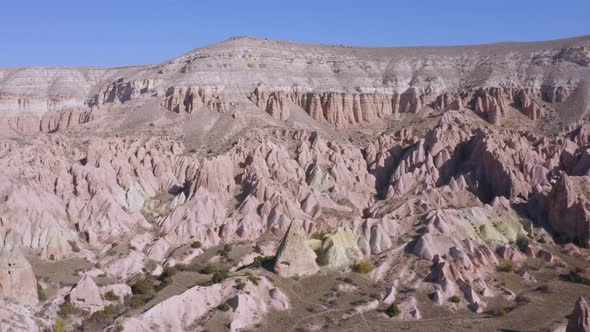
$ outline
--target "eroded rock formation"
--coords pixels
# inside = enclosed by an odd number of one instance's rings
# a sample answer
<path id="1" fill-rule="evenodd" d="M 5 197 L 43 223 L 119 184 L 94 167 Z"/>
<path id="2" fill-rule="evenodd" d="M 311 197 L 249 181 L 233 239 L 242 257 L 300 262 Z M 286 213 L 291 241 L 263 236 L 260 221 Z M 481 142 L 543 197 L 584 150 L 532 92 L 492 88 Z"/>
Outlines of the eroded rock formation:
<path id="1" fill-rule="evenodd" d="M 378 49 L 313 46 L 245 37 L 198 49 L 163 64 L 113 69 L 0 69 L 0 262 L 1 318 L 15 328 L 52 328 L 60 304 L 68 297 L 74 306 L 106 316 L 111 304 L 138 306 L 117 312 L 98 328 L 96 320 L 79 316 L 65 319 L 68 329 L 185 330 L 220 323 L 232 330 L 252 329 L 292 313 L 294 328 L 309 326 L 301 311 L 328 322 L 332 313 L 345 324 L 359 319 L 376 324 L 432 318 L 433 310 L 423 310 L 422 301 L 432 301 L 441 312 L 497 310 L 495 296 L 515 306 L 522 298 L 502 280 L 507 274 L 528 286 L 545 278 L 584 280 L 583 269 L 576 270 L 572 260 L 584 266 L 590 239 L 590 130 L 587 123 L 588 38 L 536 43 L 487 45 L 465 48 Z M 299 282 L 312 288 L 325 282 L 331 293 L 324 289 L 300 290 Z M 21 309 L 35 317 L 4 318 Z M 144 279 L 145 295 L 129 287 Z M 575 317 L 584 317 L 584 303 L 578 302 Z M 45 288 L 49 298 L 39 306 L 37 299 Z M 552 265 L 541 278 L 533 267 L 540 269 Z M 34 270 L 43 275 L 38 290 Z M 352 297 L 340 304 L 336 294 Z"/>

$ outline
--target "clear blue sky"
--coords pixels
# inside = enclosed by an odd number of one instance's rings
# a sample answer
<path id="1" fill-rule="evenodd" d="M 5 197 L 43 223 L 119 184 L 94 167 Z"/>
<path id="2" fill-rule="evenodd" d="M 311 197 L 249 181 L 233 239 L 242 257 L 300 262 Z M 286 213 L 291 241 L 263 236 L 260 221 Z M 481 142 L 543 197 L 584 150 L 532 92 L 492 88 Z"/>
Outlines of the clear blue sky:
<path id="1" fill-rule="evenodd" d="M 433 0 L 429 1 L 343 0 L 236 1 L 186 0 L 117 0 L 3 0 L 0 10 L 0 67 L 42 65 L 93 66 L 112 66 L 161 62 L 195 48 L 220 41 L 232 36 L 244 35 L 318 43 L 387 46 L 470 44 L 503 41 L 526 41 L 552 39 L 590 34 L 590 0 L 487 0 Z"/>

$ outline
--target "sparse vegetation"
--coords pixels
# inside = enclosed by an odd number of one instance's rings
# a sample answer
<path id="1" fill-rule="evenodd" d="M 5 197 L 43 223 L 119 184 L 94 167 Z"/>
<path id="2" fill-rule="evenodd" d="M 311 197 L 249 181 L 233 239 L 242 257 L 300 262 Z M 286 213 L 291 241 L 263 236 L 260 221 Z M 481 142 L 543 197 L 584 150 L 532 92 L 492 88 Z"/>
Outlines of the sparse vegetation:
<path id="1" fill-rule="evenodd" d="M 199 241 L 193 241 L 195 242 L 191 243 L 191 248 L 198 249 L 202 247 L 202 243 Z"/>
<path id="2" fill-rule="evenodd" d="M 230 310 L 230 306 L 226 303 L 228 302 L 225 302 L 217 306 L 217 309 L 221 311 L 226 312 Z"/>
<path id="3" fill-rule="evenodd" d="M 545 266 L 546 263 L 544 259 L 538 258 L 532 258 L 528 260 L 527 261 L 527 267 L 536 271 L 538 271 L 542 270 Z"/>
<path id="4" fill-rule="evenodd" d="M 454 303 L 458 303 L 462 300 L 457 296 L 451 296 L 450 299 L 451 302 Z"/>
<path id="5" fill-rule="evenodd" d="M 202 268 L 200 272 L 203 274 L 213 274 L 216 270 L 216 269 L 213 265 L 209 264 Z"/>
<path id="6" fill-rule="evenodd" d="M 583 274 L 587 271 L 582 268 L 577 267 L 572 269 L 567 274 L 561 275 L 561 279 L 565 281 L 587 285 L 590 285 L 590 279 Z"/>
<path id="7" fill-rule="evenodd" d="M 316 233 L 310 236 L 312 237 L 310 238 L 323 241 L 324 237 L 328 234 L 324 231 Z"/>
<path id="8" fill-rule="evenodd" d="M 396 304 L 391 304 L 385 311 L 385 313 L 390 317 L 394 317 L 398 316 L 401 312 L 399 308 Z"/>
<path id="9" fill-rule="evenodd" d="M 197 272 L 201 272 L 198 267 L 197 265 L 191 264 L 177 264 L 175 266 L 178 271 L 182 271 Z"/>
<path id="10" fill-rule="evenodd" d="M 150 299 L 144 295 L 139 294 L 135 294 L 126 298 L 125 303 L 128 306 L 132 308 L 137 308 L 142 306 Z"/>
<path id="11" fill-rule="evenodd" d="M 530 298 L 525 296 L 521 294 L 520 294 L 516 296 L 515 301 L 517 306 L 522 306 L 530 303 L 531 301 L 531 299 Z"/>
<path id="12" fill-rule="evenodd" d="M 64 332 L 65 330 L 64 331 L 63 321 L 61 317 L 56 317 L 55 322 L 53 328 L 53 332 Z"/>
<path id="13" fill-rule="evenodd" d="M 222 256 L 226 257 L 228 256 L 232 249 L 231 245 L 229 244 L 224 244 L 223 248 L 221 249 L 220 253 Z"/>
<path id="14" fill-rule="evenodd" d="M 38 281 L 37 283 L 37 293 L 39 301 L 43 302 L 44 301 L 48 298 L 47 297 L 44 289 L 40 283 Z"/>
<path id="15" fill-rule="evenodd" d="M 328 259 L 324 251 L 320 248 L 314 251 L 316 254 L 316 263 L 320 266 L 326 266 L 328 263 Z"/>
<path id="16" fill-rule="evenodd" d="M 110 305 L 106 305 L 103 309 L 102 312 L 107 315 L 109 315 L 113 313 L 115 308 L 112 304 L 108 304 Z"/>
<path id="17" fill-rule="evenodd" d="M 49 257 L 50 262 L 51 261 L 54 261 L 55 259 L 55 257 L 52 253 Z"/>
<path id="18" fill-rule="evenodd" d="M 103 309 L 95 312 L 89 317 L 82 322 L 81 330 L 86 331 L 92 331 L 105 330 L 107 326 L 111 325 L 114 321 L 116 317 L 119 313 L 119 308 L 112 304 L 110 304 L 103 307 Z"/>
<path id="19" fill-rule="evenodd" d="M 516 270 L 516 266 L 510 261 L 504 260 L 506 261 L 502 261 L 498 267 L 498 271 L 503 272 L 510 273 L 514 273 Z"/>
<path id="20" fill-rule="evenodd" d="M 217 270 L 213 272 L 213 275 L 210 281 L 211 284 L 219 283 L 230 277 L 230 275 L 228 271 L 226 270 Z"/>
<path id="21" fill-rule="evenodd" d="M 64 301 L 59 307 L 58 315 L 63 318 L 65 318 L 69 316 L 69 315 L 82 314 L 86 313 L 85 311 L 79 308 L 69 301 Z"/>
<path id="22" fill-rule="evenodd" d="M 104 299 L 110 301 L 117 301 L 119 300 L 119 296 L 118 296 L 111 290 L 104 294 Z"/>
<path id="23" fill-rule="evenodd" d="M 159 292 L 170 284 L 172 283 L 172 278 L 169 276 L 168 276 L 158 280 L 161 282 L 155 287 L 155 290 Z"/>
<path id="24" fill-rule="evenodd" d="M 509 308 L 502 308 L 498 310 L 497 309 L 496 314 L 498 316 L 504 316 L 508 314 L 509 312 Z"/>
<path id="25" fill-rule="evenodd" d="M 137 281 L 131 286 L 132 294 L 139 295 L 151 295 L 153 292 L 153 285 L 151 281 L 147 278 L 143 278 Z"/>
<path id="26" fill-rule="evenodd" d="M 255 276 L 249 271 L 245 273 L 249 281 L 253 283 L 253 284 L 257 286 L 260 280 L 260 278 L 256 276 Z"/>
<path id="27" fill-rule="evenodd" d="M 171 277 L 175 275 L 177 271 L 178 270 L 174 267 L 165 267 L 163 271 L 159 277 L 161 279 L 168 277 Z"/>
<path id="28" fill-rule="evenodd" d="M 274 256 L 256 256 L 254 260 L 254 265 L 259 268 L 265 268 L 271 270 L 274 262 Z"/>
<path id="29" fill-rule="evenodd" d="M 550 293 L 550 290 L 549 285 L 545 284 L 539 286 L 535 289 L 538 291 L 542 293 L 546 293 L 544 294 Z"/>
<path id="30" fill-rule="evenodd" d="M 355 266 L 354 270 L 359 273 L 365 274 L 369 272 L 373 269 L 373 267 L 370 261 L 364 260 L 362 261 L 361 261 Z"/>
<path id="31" fill-rule="evenodd" d="M 241 290 L 245 288 L 246 285 L 240 278 L 236 278 L 238 279 L 235 279 L 236 285 L 236 289 Z"/>
<path id="32" fill-rule="evenodd" d="M 259 254 L 262 254 L 262 250 L 260 246 L 258 245 L 260 244 L 256 244 L 254 247 L 254 251 Z"/>

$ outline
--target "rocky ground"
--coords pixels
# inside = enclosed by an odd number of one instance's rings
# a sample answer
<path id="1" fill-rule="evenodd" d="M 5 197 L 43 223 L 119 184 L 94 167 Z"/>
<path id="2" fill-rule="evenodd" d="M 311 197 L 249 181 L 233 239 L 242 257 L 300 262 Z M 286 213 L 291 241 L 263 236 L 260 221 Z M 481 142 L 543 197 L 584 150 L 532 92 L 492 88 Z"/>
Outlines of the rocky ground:
<path id="1" fill-rule="evenodd" d="M 158 65 L 106 69 L 88 68 L 0 68 L 0 331 L 80 330 L 85 331 L 198 331 L 241 330 L 274 331 L 376 330 L 589 331 L 590 258 L 590 37 L 535 43 L 512 43 L 457 47 L 380 48 L 310 45 L 241 36 L 200 49 Z"/>

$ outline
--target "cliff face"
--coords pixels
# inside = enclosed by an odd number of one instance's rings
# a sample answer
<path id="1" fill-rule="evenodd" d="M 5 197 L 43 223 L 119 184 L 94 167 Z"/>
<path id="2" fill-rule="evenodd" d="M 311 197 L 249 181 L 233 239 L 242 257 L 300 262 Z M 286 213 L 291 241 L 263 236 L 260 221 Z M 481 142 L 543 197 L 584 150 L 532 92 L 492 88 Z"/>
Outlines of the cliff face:
<path id="1" fill-rule="evenodd" d="M 499 124 L 512 107 L 535 121 L 542 119 L 559 104 L 567 101 L 578 106 L 577 116 L 567 118 L 567 123 L 582 119 L 588 112 L 588 93 L 572 93 L 590 79 L 590 38 L 586 37 L 535 43 L 512 43 L 451 47 L 373 48 L 314 45 L 246 37 L 240 37 L 195 50 L 163 64 L 109 69 L 33 68 L 0 70 L 0 109 L 3 117 L 19 115 L 24 112 L 45 112 L 66 109 L 112 108 L 135 99 L 155 97 L 158 105 L 170 111 L 192 113 L 202 110 L 226 112 L 244 105 L 255 106 L 278 120 L 288 120 L 291 108 L 302 109 L 316 121 L 340 127 L 350 127 L 377 121 L 395 113 L 415 113 L 426 107 L 437 109 L 451 109 L 470 108 L 491 123 Z"/>

